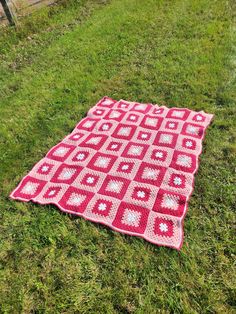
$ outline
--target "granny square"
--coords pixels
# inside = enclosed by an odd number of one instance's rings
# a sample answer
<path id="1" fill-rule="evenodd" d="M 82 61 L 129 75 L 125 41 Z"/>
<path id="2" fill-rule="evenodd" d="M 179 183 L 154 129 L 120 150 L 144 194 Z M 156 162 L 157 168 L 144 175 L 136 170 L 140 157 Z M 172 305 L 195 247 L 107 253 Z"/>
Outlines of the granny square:
<path id="1" fill-rule="evenodd" d="M 73 131 L 47 153 L 22 180 L 9 197 L 26 202 L 31 200 L 41 204 L 54 204 L 65 212 L 81 216 L 89 220 L 107 225 L 112 229 L 122 233 L 141 237 L 154 244 L 180 249 L 183 243 L 183 221 L 187 211 L 188 201 L 193 190 L 194 176 L 199 166 L 199 156 L 202 151 L 202 142 L 206 129 L 214 116 L 203 111 L 198 112 L 184 108 L 169 108 L 162 106 L 132 102 L 121 100 L 117 101 L 105 96 L 93 107 L 89 111 L 86 117 L 80 121 Z"/>

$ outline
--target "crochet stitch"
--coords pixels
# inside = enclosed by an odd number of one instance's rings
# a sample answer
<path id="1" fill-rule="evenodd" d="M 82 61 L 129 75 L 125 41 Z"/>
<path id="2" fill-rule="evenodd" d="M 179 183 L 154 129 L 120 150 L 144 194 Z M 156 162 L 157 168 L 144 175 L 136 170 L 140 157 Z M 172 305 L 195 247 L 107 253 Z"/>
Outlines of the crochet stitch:
<path id="1" fill-rule="evenodd" d="M 183 108 L 170 108 L 149 104 L 144 104 L 122 100 L 118 101 L 105 97 L 89 110 L 87 117 L 81 120 L 72 132 L 49 151 L 45 157 L 35 165 L 31 171 L 24 177 L 18 186 L 11 194 L 11 198 L 27 202 L 31 200 L 41 204 L 55 204 L 64 212 L 78 215 L 92 221 L 102 223 L 117 231 L 141 237 L 155 244 L 167 246 L 180 249 L 183 241 L 183 220 L 187 210 L 188 201 L 193 189 L 194 174 L 198 167 L 198 158 L 202 150 L 202 142 L 205 132 L 213 116 L 202 111 L 198 112 Z"/>

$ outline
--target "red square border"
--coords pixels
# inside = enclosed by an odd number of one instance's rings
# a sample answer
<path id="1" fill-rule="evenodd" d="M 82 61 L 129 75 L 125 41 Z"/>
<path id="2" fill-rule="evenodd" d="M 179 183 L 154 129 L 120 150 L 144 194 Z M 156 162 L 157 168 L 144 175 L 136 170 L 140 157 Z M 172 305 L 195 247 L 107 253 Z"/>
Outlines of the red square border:
<path id="1" fill-rule="evenodd" d="M 107 175 L 99 191 L 97 192 L 100 194 L 107 195 L 122 200 L 124 197 L 130 183 L 130 180 L 120 177 L 109 175 Z"/>
<path id="2" fill-rule="evenodd" d="M 160 189 L 158 192 L 157 197 L 155 203 L 153 207 L 153 211 L 164 214 L 173 216 L 182 217 L 184 214 L 186 202 L 186 198 L 184 195 L 175 193 L 174 192 Z"/>
<path id="3" fill-rule="evenodd" d="M 64 210 L 72 212 L 78 212 L 83 213 L 85 210 L 89 202 L 95 194 L 88 191 L 76 188 L 72 186 L 70 186 L 65 193 L 59 202 L 59 206 L 63 208 Z"/>
<path id="4" fill-rule="evenodd" d="M 160 186 L 164 177 L 166 170 L 166 168 L 162 166 L 157 165 L 144 162 L 142 162 L 134 179 L 136 181 L 148 184 L 154 185 L 158 187 Z"/>
<path id="5" fill-rule="evenodd" d="M 26 176 L 21 182 L 17 188 L 12 192 L 11 196 L 14 198 L 16 198 L 28 201 L 28 200 L 33 199 L 40 194 L 47 182 L 43 180 L 37 179 L 31 176 Z"/>
<path id="6" fill-rule="evenodd" d="M 143 234 L 146 228 L 149 214 L 149 210 L 147 208 L 139 206 L 124 202 L 122 202 L 119 207 L 115 218 L 112 224 L 115 227 L 121 230 L 124 230 L 129 232 L 133 232 L 139 234 Z"/>
<path id="7" fill-rule="evenodd" d="M 133 158 L 142 160 L 144 157 L 149 146 L 147 145 L 133 142 L 129 142 L 127 146 L 125 148 L 121 155 L 123 157 L 129 158 Z"/>

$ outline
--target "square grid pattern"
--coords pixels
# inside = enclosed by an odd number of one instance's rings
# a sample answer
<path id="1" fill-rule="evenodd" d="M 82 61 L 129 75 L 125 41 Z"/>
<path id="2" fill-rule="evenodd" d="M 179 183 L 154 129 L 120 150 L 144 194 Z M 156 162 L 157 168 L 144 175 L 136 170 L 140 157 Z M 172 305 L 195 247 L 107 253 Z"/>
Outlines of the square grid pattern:
<path id="1" fill-rule="evenodd" d="M 58 144 L 51 149 L 43 159 L 39 161 L 11 194 L 11 198 L 23 201 L 32 201 L 42 204 L 55 204 L 63 211 L 81 216 L 89 220 L 105 224 L 115 230 L 124 233 L 141 237 L 155 244 L 167 246 L 180 249 L 183 241 L 183 220 L 187 210 L 187 204 L 193 189 L 194 174 L 198 167 L 198 158 L 202 150 L 202 142 L 206 129 L 210 123 L 213 116 L 202 111 L 198 112 L 183 108 L 170 108 L 149 104 L 144 104 L 122 100 L 118 101 L 105 97 L 89 110 L 87 117 L 81 120 L 72 132 Z"/>

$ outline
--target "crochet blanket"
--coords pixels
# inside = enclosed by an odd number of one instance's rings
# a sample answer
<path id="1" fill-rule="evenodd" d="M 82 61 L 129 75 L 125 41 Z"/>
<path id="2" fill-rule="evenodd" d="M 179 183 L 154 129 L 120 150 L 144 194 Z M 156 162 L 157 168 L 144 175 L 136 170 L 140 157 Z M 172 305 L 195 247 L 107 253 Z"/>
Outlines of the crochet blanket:
<path id="1" fill-rule="evenodd" d="M 11 198 L 27 202 L 31 200 L 41 204 L 55 204 L 64 212 L 78 215 L 92 221 L 104 224 L 117 231 L 127 234 L 141 237 L 152 243 L 180 249 L 183 241 L 183 221 L 186 214 L 188 201 L 193 189 L 194 175 L 198 167 L 198 158 L 202 150 L 202 141 L 207 127 L 214 116 L 203 111 L 197 112 L 183 108 L 171 108 L 122 100 L 117 101 L 105 96 L 94 107 L 90 109 L 86 117 L 80 121 L 73 131 L 47 153 L 22 180 L 18 186 L 11 194 Z"/>

